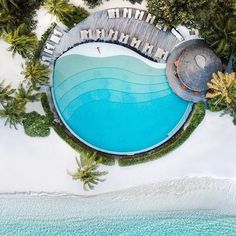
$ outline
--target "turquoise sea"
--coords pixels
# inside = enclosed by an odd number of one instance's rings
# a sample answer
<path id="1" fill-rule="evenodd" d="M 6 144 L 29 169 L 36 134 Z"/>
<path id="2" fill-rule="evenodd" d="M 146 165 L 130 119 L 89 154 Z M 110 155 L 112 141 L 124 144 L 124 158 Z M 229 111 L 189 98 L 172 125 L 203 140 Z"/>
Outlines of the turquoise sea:
<path id="1" fill-rule="evenodd" d="M 91 235 L 105 236 L 114 235 L 141 236 L 145 235 L 172 236 L 197 236 L 236 236 L 236 215 L 211 210 L 173 211 L 163 212 L 131 210 L 125 206 L 119 198 L 113 197 L 112 205 L 102 197 L 91 197 L 85 198 L 69 196 L 59 196 L 55 197 L 45 196 L 27 196 L 9 195 L 0 197 L 0 236 L 79 236 Z M 136 201 L 136 206 L 140 203 Z"/>

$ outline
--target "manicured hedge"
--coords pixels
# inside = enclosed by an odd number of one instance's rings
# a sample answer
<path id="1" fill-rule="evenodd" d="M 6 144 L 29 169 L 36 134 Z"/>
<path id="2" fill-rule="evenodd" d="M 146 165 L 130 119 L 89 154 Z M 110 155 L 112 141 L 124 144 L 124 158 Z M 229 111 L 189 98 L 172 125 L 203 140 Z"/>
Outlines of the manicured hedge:
<path id="1" fill-rule="evenodd" d="M 59 123 L 54 121 L 52 124 L 52 126 L 55 132 L 67 143 L 74 149 L 79 152 L 84 151 L 82 150 L 91 151 L 93 150 L 88 150 L 88 148 L 73 137 L 66 131 L 66 128 Z M 52 111 L 51 110 L 47 96 L 46 92 L 45 94 L 44 92 L 41 97 L 41 102 L 44 110 L 46 114 L 50 119 L 54 119 L 54 116 Z M 97 158 L 101 159 L 102 164 L 107 165 L 113 165 L 115 164 L 115 160 L 113 158 L 107 157 L 99 153 L 97 154 Z"/>
<path id="2" fill-rule="evenodd" d="M 31 137 L 46 137 L 50 135 L 50 125 L 51 127 L 50 119 L 46 116 L 41 115 L 34 111 L 33 112 L 25 114 L 25 116 L 23 120 L 23 126 L 26 134 Z"/>
<path id="3" fill-rule="evenodd" d="M 185 142 L 190 136 L 203 119 L 205 115 L 205 108 L 204 104 L 200 103 L 199 103 L 194 106 L 194 107 L 192 112 L 185 126 L 181 128 L 181 130 L 168 141 L 162 145 L 158 148 L 154 150 L 150 153 L 142 154 L 144 155 L 139 155 L 127 158 L 123 158 L 119 160 L 119 165 L 122 166 L 128 166 L 142 163 L 157 159 L 161 157 L 174 150 Z"/>
<path id="4" fill-rule="evenodd" d="M 195 104 L 192 112 L 187 122 L 176 135 L 175 135 L 168 141 L 159 147 L 148 153 L 141 154 L 136 156 L 132 156 L 125 158 L 119 159 L 119 166 L 126 166 L 138 164 L 157 159 L 161 157 L 174 150 L 186 141 L 188 138 L 202 121 L 205 115 L 205 107 L 203 103 L 199 103 Z M 60 124 L 56 122 L 53 122 L 53 127 L 56 133 L 74 149 L 79 152 L 83 150 L 88 150 L 88 148 L 83 144 L 73 137 L 66 131 L 65 127 Z M 41 100 L 44 109 L 46 114 L 50 117 L 54 116 L 49 105 L 47 95 L 43 93 Z M 107 156 L 101 153 L 98 153 L 98 157 L 102 158 L 102 163 L 106 165 L 114 165 L 116 156 Z"/>

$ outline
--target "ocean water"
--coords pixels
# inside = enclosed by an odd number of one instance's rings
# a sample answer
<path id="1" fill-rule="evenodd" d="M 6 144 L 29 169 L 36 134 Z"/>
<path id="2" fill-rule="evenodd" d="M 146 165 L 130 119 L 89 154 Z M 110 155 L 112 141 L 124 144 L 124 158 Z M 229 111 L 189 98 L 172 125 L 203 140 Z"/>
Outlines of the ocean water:
<path id="1" fill-rule="evenodd" d="M 63 196 L 59 197 L 47 197 L 49 196 L 33 197 L 19 196 L 6 196 L 0 198 L 0 236 L 79 236 L 95 235 L 102 236 L 118 235 L 135 236 L 151 235 L 166 236 L 223 236 L 236 236 L 236 219 L 235 215 L 214 211 L 207 210 L 203 211 L 196 210 L 188 211 L 149 212 L 131 211 L 117 208 L 122 206 L 122 204 L 114 204 L 112 208 L 105 206 L 107 202 L 102 202 L 103 198 L 95 198 L 96 201 L 102 200 L 98 204 L 94 204 L 94 198 L 83 198 Z"/>
<path id="2" fill-rule="evenodd" d="M 130 56 L 117 56 L 101 58 L 83 56 L 76 54 L 60 57 L 56 62 L 53 83 L 53 90 L 54 100 L 60 115 L 64 122 L 74 135 L 89 145 L 95 148 L 106 152 L 122 154 L 127 153 L 135 153 L 151 149 L 159 145 L 169 138 L 179 129 L 186 119 L 191 110 L 191 104 L 183 100 L 174 94 L 167 81 L 165 69 L 152 67 L 141 60 Z"/>

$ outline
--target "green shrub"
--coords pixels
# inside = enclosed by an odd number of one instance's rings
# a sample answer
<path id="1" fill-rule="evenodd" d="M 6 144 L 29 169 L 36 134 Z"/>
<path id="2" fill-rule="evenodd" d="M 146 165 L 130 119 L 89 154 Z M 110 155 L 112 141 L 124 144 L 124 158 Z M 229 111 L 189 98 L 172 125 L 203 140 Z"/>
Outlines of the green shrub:
<path id="1" fill-rule="evenodd" d="M 34 111 L 30 113 L 28 113 L 26 114 L 23 121 L 23 126 L 26 134 L 31 137 L 45 137 L 49 136 L 50 132 L 50 125 L 51 125 L 50 121 L 47 116 L 45 116 L 41 115 Z"/>
<path id="2" fill-rule="evenodd" d="M 83 0 L 85 3 L 89 8 L 93 8 L 102 4 L 103 4 L 103 0 Z"/>
<path id="3" fill-rule="evenodd" d="M 80 7 L 71 6 L 71 9 L 70 16 L 65 16 L 60 18 L 60 21 L 70 29 L 76 24 L 77 24 L 83 20 L 88 17 L 89 14 L 84 8 Z"/>
<path id="4" fill-rule="evenodd" d="M 91 151 L 81 143 L 69 134 L 63 126 L 58 123 L 55 123 L 54 121 L 53 127 L 55 132 L 68 144 L 75 150 L 78 152 Z M 101 161 L 99 162 L 105 165 L 114 165 L 115 161 L 113 158 L 110 158 L 100 153 L 97 153 L 96 160 L 97 160 Z"/>
<path id="5" fill-rule="evenodd" d="M 152 151 L 148 153 L 141 154 L 136 156 L 125 158 L 119 160 L 119 165 L 122 166 L 128 166 L 146 162 L 157 159 L 161 157 L 174 150 L 185 142 L 190 136 L 203 119 L 205 115 L 205 108 L 204 104 L 200 103 L 199 103 L 195 105 L 191 115 L 190 116 L 185 126 L 181 128 L 181 130 L 168 141 L 159 147 Z"/>
<path id="6" fill-rule="evenodd" d="M 221 111 L 225 109 L 225 107 L 219 105 L 217 106 L 215 105 L 213 99 L 209 99 L 211 100 L 208 100 L 208 109 L 212 112 L 217 112 Z"/>

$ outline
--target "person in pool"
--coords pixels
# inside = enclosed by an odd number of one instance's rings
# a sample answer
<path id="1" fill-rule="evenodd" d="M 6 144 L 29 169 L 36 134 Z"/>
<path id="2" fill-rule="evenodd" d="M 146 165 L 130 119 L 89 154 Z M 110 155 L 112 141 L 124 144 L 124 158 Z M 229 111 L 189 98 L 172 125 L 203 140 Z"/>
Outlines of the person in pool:
<path id="1" fill-rule="evenodd" d="M 101 54 L 100 47 L 97 47 L 97 49 L 99 53 L 100 54 Z"/>

